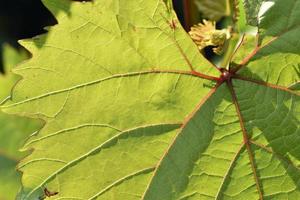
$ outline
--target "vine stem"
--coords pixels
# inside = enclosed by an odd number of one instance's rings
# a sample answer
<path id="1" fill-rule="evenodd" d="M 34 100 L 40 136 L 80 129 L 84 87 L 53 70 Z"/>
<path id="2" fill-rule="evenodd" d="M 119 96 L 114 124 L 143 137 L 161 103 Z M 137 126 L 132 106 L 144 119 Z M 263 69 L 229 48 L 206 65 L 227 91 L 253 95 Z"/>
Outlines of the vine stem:
<path id="1" fill-rule="evenodd" d="M 230 39 L 228 43 L 229 43 L 225 54 L 222 61 L 222 67 L 228 70 L 229 70 L 229 65 L 232 60 L 233 55 L 236 50 L 237 50 L 237 46 L 240 46 L 238 45 L 237 45 L 240 39 L 240 36 L 238 34 L 234 33 L 233 32 L 233 36 Z"/>
<path id="2" fill-rule="evenodd" d="M 191 23 L 190 16 L 191 18 L 190 13 L 190 0 L 182 0 L 183 2 L 184 14 L 185 30 L 188 32 L 190 28 L 190 24 L 191 26 L 190 21 Z"/>
<path id="3" fill-rule="evenodd" d="M 236 33 L 238 33 L 239 32 L 236 24 L 237 24 L 239 15 L 239 9 L 238 11 L 239 2 L 236 0 L 230 0 L 231 15 L 233 27 L 233 31 Z"/>
<path id="4" fill-rule="evenodd" d="M 226 1 L 227 5 L 227 9 L 230 14 L 232 22 L 232 26 L 230 29 L 230 34 L 231 36 L 229 40 L 228 41 L 227 49 L 225 55 L 223 56 L 222 63 L 221 62 L 222 67 L 228 70 L 229 70 L 229 65 L 232 60 L 233 56 L 237 50 L 240 46 L 240 42 L 241 40 L 243 41 L 244 36 L 240 37 L 239 31 L 237 27 L 238 17 L 239 10 L 238 9 L 238 1 L 236 0 L 228 0 Z"/>

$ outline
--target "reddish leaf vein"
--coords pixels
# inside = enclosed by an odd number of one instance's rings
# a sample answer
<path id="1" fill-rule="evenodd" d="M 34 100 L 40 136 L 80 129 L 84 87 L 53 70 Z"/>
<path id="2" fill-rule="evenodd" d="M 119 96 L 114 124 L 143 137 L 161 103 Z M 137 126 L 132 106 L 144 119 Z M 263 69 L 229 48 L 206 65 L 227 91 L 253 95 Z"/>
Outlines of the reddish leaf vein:
<path id="1" fill-rule="evenodd" d="M 253 153 L 251 149 L 250 142 L 247 132 L 244 125 L 244 121 L 242 116 L 239 104 L 237 98 L 236 94 L 232 85 L 232 83 L 230 79 L 229 81 L 228 79 L 227 84 L 231 93 L 232 97 L 236 110 L 240 123 L 240 125 L 242 130 L 244 143 L 246 147 L 248 154 L 253 174 L 260 200 L 263 200 L 263 195 L 257 172 Z"/>

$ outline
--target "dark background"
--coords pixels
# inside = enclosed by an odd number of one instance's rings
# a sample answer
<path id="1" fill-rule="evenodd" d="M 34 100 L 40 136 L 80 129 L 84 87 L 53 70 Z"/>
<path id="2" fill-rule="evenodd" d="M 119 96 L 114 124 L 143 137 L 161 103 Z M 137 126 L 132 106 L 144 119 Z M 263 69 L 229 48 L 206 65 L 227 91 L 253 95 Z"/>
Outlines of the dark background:
<path id="1" fill-rule="evenodd" d="M 0 47 L 2 47 L 3 43 L 7 43 L 16 47 L 18 47 L 17 41 L 21 39 L 34 37 L 35 36 L 44 33 L 45 31 L 43 27 L 56 24 L 56 20 L 55 19 L 42 3 L 41 0 L 2 0 L 0 7 Z M 183 0 L 173 0 L 175 9 L 179 17 L 182 22 L 184 21 Z M 0 65 L 0 70 L 2 73 L 2 56 L 1 56 Z M 2 53 L 0 51 L 0 56 Z"/>

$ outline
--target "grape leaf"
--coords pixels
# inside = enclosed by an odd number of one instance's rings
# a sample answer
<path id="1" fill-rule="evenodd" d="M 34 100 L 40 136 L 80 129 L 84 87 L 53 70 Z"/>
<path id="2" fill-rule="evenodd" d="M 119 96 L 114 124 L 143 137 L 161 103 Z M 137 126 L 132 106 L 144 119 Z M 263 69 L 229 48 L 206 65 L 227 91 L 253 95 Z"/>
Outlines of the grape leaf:
<path id="1" fill-rule="evenodd" d="M 7 200 L 14 199 L 21 185 L 20 180 L 20 175 L 15 171 L 18 160 L 22 158 L 25 154 L 18 151 L 21 146 L 22 146 L 24 141 L 32 132 L 38 128 L 37 123 L 36 124 L 27 119 L 19 117 L 11 116 L 0 112 L 0 199 Z M 18 79 L 18 77 L 10 72 L 11 68 L 23 60 L 27 58 L 27 54 L 23 51 L 19 52 L 6 44 L 3 48 L 3 56 L 5 75 L 0 75 L 0 101 L 4 100 L 10 94 L 11 88 L 16 82 Z"/>
<path id="2" fill-rule="evenodd" d="M 259 17 L 259 12 L 261 8 L 262 4 L 265 1 L 263 0 L 243 0 L 243 1 L 245 8 L 246 15 L 247 21 L 249 25 L 256 26 L 258 25 Z"/>
<path id="3" fill-rule="evenodd" d="M 243 60 L 240 64 L 247 67 L 241 70 L 239 74 L 244 75 L 245 77 L 257 79 L 257 80 L 279 85 L 285 87 L 293 87 L 294 85 L 299 83 L 300 71 L 300 51 L 300 45 L 298 37 L 300 33 L 300 21 L 298 20 L 300 17 L 300 0 L 288 0 L 286 1 L 275 1 L 265 12 L 258 25 L 259 31 L 259 37 L 251 54 Z M 261 70 L 263 66 L 264 70 Z"/>
<path id="4" fill-rule="evenodd" d="M 126 200 L 143 199 L 148 200 L 221 199 L 300 199 L 299 180 L 299 122 L 300 114 L 299 93 L 286 87 L 298 82 L 299 78 L 293 69 L 300 51 L 298 46 L 292 49 L 288 38 L 269 39 L 276 34 L 268 21 L 268 17 L 274 17 L 274 10 L 270 9 L 260 23 L 260 40 L 248 40 L 256 45 L 241 43 L 228 70 L 218 68 L 205 59 L 180 25 L 176 16 L 165 1 L 157 0 L 132 1 L 124 0 L 96 0 L 91 3 L 70 2 L 66 0 L 44 0 L 45 5 L 49 8 L 58 20 L 58 25 L 50 28 L 45 42 L 45 35 L 21 43 L 32 52 L 33 57 L 13 71 L 24 78 L 14 87 L 11 99 L 2 108 L 5 112 L 44 119 L 46 125 L 26 142 L 25 149 L 34 149 L 30 156 L 22 160 L 19 167 L 23 172 L 23 189 L 18 199 L 36 199 L 48 196 L 52 199 L 109 199 Z M 275 56 L 289 54 L 283 62 L 289 63 L 282 67 Z M 280 12 L 277 17 L 280 22 L 288 19 Z M 34 44 L 40 40 L 45 43 L 38 49 Z M 68 7 L 70 14 L 56 12 Z M 283 67 L 288 76 L 278 73 Z M 281 6 L 280 1 L 276 1 L 274 7 Z M 290 40 L 295 39 L 297 35 L 290 34 Z M 279 82 L 267 77 L 277 77 Z M 268 68 L 264 67 L 267 60 Z"/>
<path id="5" fill-rule="evenodd" d="M 19 52 L 17 51 L 12 47 L 8 45 L 3 45 L 3 55 L 1 55 L 3 59 L 4 71 L 4 76 L 1 72 L 0 76 L 1 75 L 0 83 L 2 87 L 0 91 L 0 101 L 2 101 L 10 95 L 11 89 L 18 79 L 18 77 L 12 73 L 11 72 L 12 68 L 19 63 L 27 58 L 25 51 L 21 51 Z"/>
<path id="6" fill-rule="evenodd" d="M 222 17 L 229 16 L 230 14 L 230 9 L 227 0 L 217 0 L 213 1 L 207 0 L 194 0 L 196 5 L 205 18 L 207 18 L 210 20 L 215 21 L 219 21 Z"/>

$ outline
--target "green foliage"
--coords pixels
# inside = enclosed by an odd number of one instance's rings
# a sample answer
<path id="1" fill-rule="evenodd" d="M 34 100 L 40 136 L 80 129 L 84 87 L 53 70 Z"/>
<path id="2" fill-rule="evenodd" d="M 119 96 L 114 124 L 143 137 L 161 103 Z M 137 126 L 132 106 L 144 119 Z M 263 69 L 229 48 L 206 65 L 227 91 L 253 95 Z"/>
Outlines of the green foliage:
<path id="1" fill-rule="evenodd" d="M 14 199 L 20 187 L 20 177 L 19 173 L 16 173 L 16 164 L 25 154 L 18 151 L 23 144 L 25 140 L 32 132 L 38 128 L 37 123 L 31 122 L 30 120 L 19 117 L 13 116 L 8 115 L 0 112 L 0 200 L 9 200 Z M 0 75 L 0 101 L 5 100 L 9 95 L 12 87 L 18 79 L 18 77 L 10 72 L 11 68 L 23 60 L 27 58 L 27 54 L 23 51 L 18 52 L 10 46 L 4 46 L 3 56 L 5 71 L 5 75 Z"/>
<path id="2" fill-rule="evenodd" d="M 299 63 L 300 43 L 296 42 L 300 13 L 300 0 L 276 1 L 273 7 L 265 12 L 264 17 L 259 23 L 259 33 L 257 41 L 250 36 L 246 36 L 230 63 L 229 71 L 218 68 L 205 59 L 191 39 L 180 25 L 173 11 L 161 0 L 130 1 L 126 0 L 96 0 L 90 3 L 71 2 L 67 0 L 44 0 L 45 5 L 49 8 L 58 20 L 58 25 L 49 28 L 49 34 L 21 42 L 34 56 L 13 71 L 24 78 L 14 88 L 11 99 L 2 108 L 5 112 L 43 119 L 46 125 L 26 142 L 25 149 L 35 148 L 33 152 L 18 165 L 23 172 L 23 189 L 18 199 L 36 199 L 44 196 L 44 188 L 51 192 L 51 199 L 106 199 L 126 200 L 143 199 L 147 200 L 250 199 L 300 199 L 300 172 L 298 167 L 300 160 L 299 135 L 300 103 L 299 93 L 287 87 L 299 83 Z M 289 18 L 281 11 L 293 14 Z M 275 14 L 277 21 L 272 20 Z"/>
<path id="3" fill-rule="evenodd" d="M 231 16 L 230 15 L 230 8 L 229 1 L 227 0 L 213 0 L 215 1 L 207 0 L 194 0 L 196 5 L 200 11 L 203 15 L 203 17 L 213 21 L 218 21 L 223 17 Z"/>
<path id="4" fill-rule="evenodd" d="M 257 26 L 258 24 L 258 20 L 259 16 L 258 15 L 261 8 L 261 6 L 264 1 L 265 0 L 242 0 L 244 1 L 244 5 L 246 9 L 246 15 L 248 24 L 253 26 Z"/>
<path id="5" fill-rule="evenodd" d="M 249 77 L 286 87 L 291 87 L 295 84 L 299 83 L 300 67 L 300 55 L 299 57 L 300 47 L 299 39 L 300 31 L 300 23 L 299 19 L 300 15 L 300 0 L 287 0 L 285 1 L 279 1 L 273 2 L 266 7 L 270 7 L 261 18 L 259 28 L 260 35 L 258 39 L 259 46 L 256 46 L 252 52 L 256 54 L 252 57 L 249 57 L 249 60 L 244 60 L 247 67 L 241 70 L 240 74 Z M 287 18 L 285 13 L 290 13 L 291 17 Z"/>
<path id="6" fill-rule="evenodd" d="M 11 73 L 11 69 L 16 65 L 27 58 L 27 56 L 25 52 L 23 51 L 18 52 L 14 49 L 8 45 L 4 45 L 3 48 L 3 55 L 1 55 L 3 58 L 4 71 L 5 75 L 0 74 L 0 83 L 1 87 L 0 94 L 0 102 L 2 101 L 10 95 L 11 89 L 18 79 L 19 78 L 15 75 Z"/>

